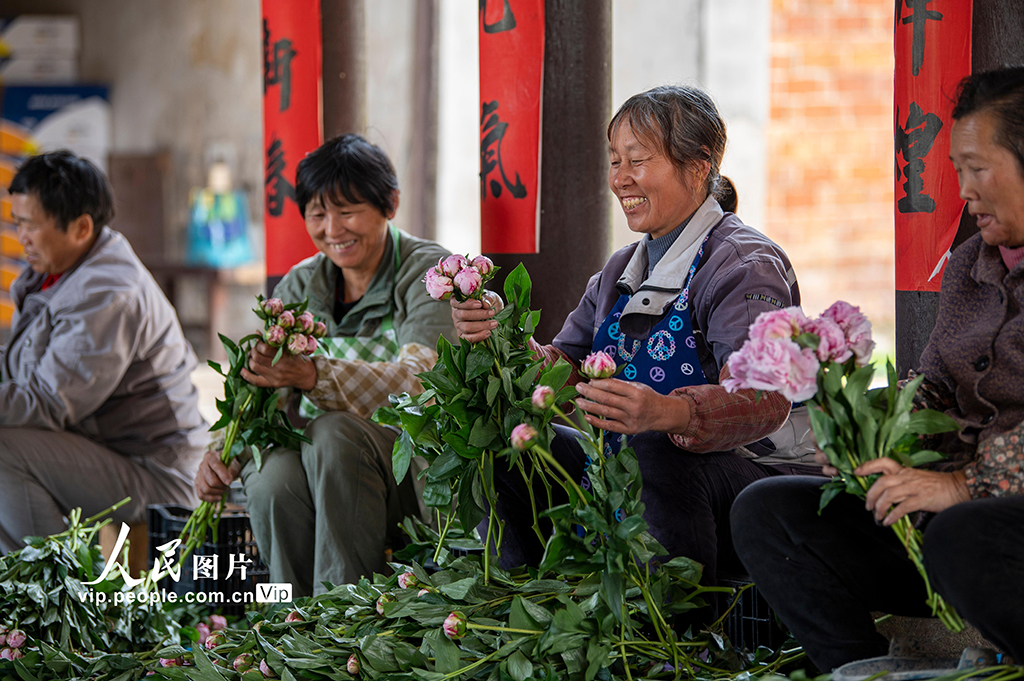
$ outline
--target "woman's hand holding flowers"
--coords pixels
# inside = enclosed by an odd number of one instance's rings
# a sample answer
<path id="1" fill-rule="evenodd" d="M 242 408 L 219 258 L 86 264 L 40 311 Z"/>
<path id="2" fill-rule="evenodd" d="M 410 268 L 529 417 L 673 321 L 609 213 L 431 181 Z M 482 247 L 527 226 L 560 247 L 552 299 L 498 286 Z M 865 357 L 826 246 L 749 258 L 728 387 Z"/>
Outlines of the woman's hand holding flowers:
<path id="1" fill-rule="evenodd" d="M 485 291 L 481 300 L 471 299 L 460 302 L 454 297 L 449 299 L 452 309 L 452 318 L 459 337 L 474 343 L 481 342 L 489 337 L 493 329 L 497 328 L 498 322 L 492 318 L 504 307 L 501 298 L 495 292 Z"/>
<path id="2" fill-rule="evenodd" d="M 269 388 L 295 388 L 306 391 L 312 390 L 316 383 L 317 373 L 315 364 L 306 356 L 284 353 L 275 364 L 274 359 L 279 349 L 261 341 L 256 343 L 249 355 L 248 368 L 242 368 L 241 375 L 247 382 L 258 387 Z"/>
<path id="3" fill-rule="evenodd" d="M 623 381 L 612 377 L 579 383 L 575 386 L 582 397 L 576 400 L 576 405 L 586 412 L 586 419 L 593 427 L 617 433 L 631 435 L 647 431 L 683 433 L 690 422 L 689 403 L 683 398 L 662 395 L 646 384 Z"/>
<path id="4" fill-rule="evenodd" d="M 227 465 L 221 461 L 221 451 L 209 450 L 204 456 L 198 469 L 195 480 L 195 488 L 200 501 L 215 503 L 219 502 L 232 482 L 238 475 L 241 469 L 241 460 L 237 457 Z"/>
<path id="5" fill-rule="evenodd" d="M 868 511 L 872 511 L 876 521 L 885 526 L 890 526 L 909 513 L 920 511 L 940 512 L 958 503 L 970 500 L 963 473 L 959 471 L 950 473 L 925 470 L 903 466 L 891 458 L 880 458 L 866 462 L 855 469 L 855 474 L 864 477 L 877 474 L 881 475 L 868 490 L 865 505 Z"/>

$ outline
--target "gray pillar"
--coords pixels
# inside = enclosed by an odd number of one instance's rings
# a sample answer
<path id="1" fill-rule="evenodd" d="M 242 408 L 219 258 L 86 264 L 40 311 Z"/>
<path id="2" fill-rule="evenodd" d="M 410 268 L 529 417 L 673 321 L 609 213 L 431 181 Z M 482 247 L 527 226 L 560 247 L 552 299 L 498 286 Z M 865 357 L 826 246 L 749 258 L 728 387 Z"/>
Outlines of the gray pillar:
<path id="1" fill-rule="evenodd" d="M 410 113 L 412 134 L 409 164 L 409 177 L 402 193 L 402 205 L 403 221 L 413 234 L 430 239 L 436 238 L 439 82 L 438 42 L 439 6 L 438 0 L 418 0 L 415 9 L 414 80 Z"/>
<path id="2" fill-rule="evenodd" d="M 605 131 L 610 116 L 611 68 L 611 0 L 547 0 L 545 7 L 545 52 L 543 77 L 541 187 L 541 241 L 539 254 L 488 255 L 508 274 L 520 261 L 527 267 L 533 282 L 532 308 L 543 310 L 536 336 L 538 342 L 549 343 L 581 298 L 589 277 L 601 269 L 609 255 L 611 238 L 609 191 L 607 183 L 607 141 Z"/>
<path id="3" fill-rule="evenodd" d="M 980 72 L 1011 65 L 1024 65 L 1024 42 L 1020 38 L 1024 33 L 1024 4 L 1017 0 L 974 0 L 972 24 L 972 72 Z M 937 315 L 939 294 L 932 292 L 918 292 L 896 291 L 896 351 L 898 376 L 905 376 L 908 369 L 916 368 L 923 350 L 927 343 Z M 977 232 L 975 220 L 965 211 L 952 247 L 954 248 Z"/>
<path id="4" fill-rule="evenodd" d="M 325 140 L 347 133 L 365 133 L 367 123 L 366 90 L 365 13 L 364 0 L 321 0 L 323 93 L 323 127 Z"/>

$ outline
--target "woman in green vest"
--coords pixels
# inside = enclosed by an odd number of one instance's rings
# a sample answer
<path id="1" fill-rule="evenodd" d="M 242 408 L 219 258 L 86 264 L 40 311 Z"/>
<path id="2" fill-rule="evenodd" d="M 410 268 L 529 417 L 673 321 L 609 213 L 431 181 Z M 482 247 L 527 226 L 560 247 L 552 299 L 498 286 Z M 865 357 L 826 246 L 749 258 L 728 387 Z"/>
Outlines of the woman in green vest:
<path id="1" fill-rule="evenodd" d="M 195 482 L 200 499 L 217 501 L 234 478 L 241 474 L 253 530 L 263 559 L 269 563 L 271 581 L 292 583 L 294 597 L 323 592 L 323 583 L 349 583 L 385 569 L 385 549 L 400 539 L 396 528 L 402 517 L 422 512 L 411 475 L 399 486 L 392 475 L 391 454 L 397 431 L 371 422 L 368 418 L 395 393 L 423 391 L 416 374 L 430 369 L 438 359 L 434 349 L 441 333 L 455 339 L 449 305 L 429 298 L 420 283 L 425 271 L 450 254 L 439 244 L 410 236 L 389 224 L 398 209 L 399 193 L 395 171 L 384 151 L 357 135 L 348 134 L 329 141 L 303 159 L 297 167 L 295 195 L 308 232 L 319 253 L 294 266 L 274 289 L 273 296 L 287 303 L 309 300 L 308 310 L 327 323 L 327 336 L 320 342 L 329 351 L 309 358 L 285 355 L 272 366 L 276 348 L 258 343 L 243 377 L 255 386 L 293 389 L 307 437 L 313 440 L 298 451 L 277 449 L 265 457 L 259 472 L 252 461 L 226 468 L 215 453 L 207 453 Z"/>

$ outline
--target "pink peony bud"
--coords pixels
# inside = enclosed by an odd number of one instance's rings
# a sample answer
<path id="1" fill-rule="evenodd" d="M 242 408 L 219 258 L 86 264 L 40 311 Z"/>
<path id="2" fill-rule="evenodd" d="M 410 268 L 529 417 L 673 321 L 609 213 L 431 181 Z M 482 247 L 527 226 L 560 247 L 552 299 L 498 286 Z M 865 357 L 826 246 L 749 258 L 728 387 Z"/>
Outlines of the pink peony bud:
<path id="1" fill-rule="evenodd" d="M 203 644 L 207 650 L 212 650 L 218 646 L 227 642 L 227 639 L 225 635 L 222 631 L 212 631 Z"/>
<path id="2" fill-rule="evenodd" d="M 236 672 L 242 673 L 253 668 L 255 661 L 253 655 L 248 653 L 244 653 L 237 656 L 234 660 L 232 666 Z"/>
<path id="3" fill-rule="evenodd" d="M 450 278 L 454 278 L 457 273 L 463 268 L 468 266 L 469 262 L 466 257 L 459 254 L 454 254 L 440 260 L 437 267 L 440 273 Z"/>
<path id="4" fill-rule="evenodd" d="M 398 601 L 395 596 L 389 593 L 384 593 L 378 598 L 376 605 L 377 612 L 381 615 L 385 615 L 384 608 L 385 604 L 390 603 Z"/>
<path id="5" fill-rule="evenodd" d="M 492 260 L 483 255 L 479 255 L 472 260 L 471 264 L 484 276 L 490 275 L 494 268 L 494 264 Z"/>
<path id="6" fill-rule="evenodd" d="M 399 587 L 403 589 L 413 588 L 419 585 L 418 580 L 413 572 L 406 572 L 399 575 L 398 580 Z"/>
<path id="7" fill-rule="evenodd" d="M 19 629 L 13 629 L 8 632 L 6 642 L 9 647 L 14 648 L 19 648 L 23 646 L 27 638 L 25 632 Z"/>
<path id="8" fill-rule="evenodd" d="M 209 626 L 203 623 L 198 623 L 195 628 L 199 636 L 197 643 L 201 645 L 205 643 L 208 638 L 210 634 Z"/>
<path id="9" fill-rule="evenodd" d="M 261 660 L 259 665 L 259 669 L 265 678 L 276 678 L 276 674 L 274 672 L 267 663 L 266 660 Z"/>
<path id="10" fill-rule="evenodd" d="M 455 285 L 464 296 L 470 297 L 481 289 L 483 281 L 480 272 L 475 268 L 471 266 L 467 266 L 458 272 L 453 279 Z"/>
<path id="11" fill-rule="evenodd" d="M 418 590 L 417 597 L 421 597 L 431 592 L 427 589 L 425 588 Z"/>
<path id="12" fill-rule="evenodd" d="M 310 334 L 314 329 L 316 321 L 312 313 L 306 311 L 299 315 L 296 321 L 296 325 L 297 329 L 306 334 Z"/>
<path id="13" fill-rule="evenodd" d="M 356 655 L 352 653 L 349 657 L 347 661 L 346 668 L 349 674 L 354 676 L 359 674 L 360 670 L 360 666 L 359 661 Z"/>
<path id="14" fill-rule="evenodd" d="M 609 378 L 613 376 L 616 370 L 616 364 L 613 358 L 603 351 L 600 351 L 589 354 L 582 363 L 581 373 L 585 376 L 592 379 L 600 379 Z"/>
<path id="15" fill-rule="evenodd" d="M 439 272 L 435 269 L 432 269 L 427 272 L 423 281 L 425 284 L 428 295 L 435 300 L 447 300 L 451 295 L 454 289 L 453 282 L 451 278 Z"/>
<path id="16" fill-rule="evenodd" d="M 287 346 L 287 351 L 293 355 L 299 355 L 303 354 L 308 346 L 308 337 L 300 333 L 293 333 L 288 337 Z"/>
<path id="17" fill-rule="evenodd" d="M 317 321 L 314 326 L 313 335 L 316 338 L 320 339 L 325 337 L 327 333 L 327 328 L 325 323 L 321 321 Z"/>
<path id="18" fill-rule="evenodd" d="M 459 639 L 465 636 L 468 630 L 466 617 L 461 611 L 454 611 L 444 620 L 443 627 L 444 634 L 450 639 Z"/>
<path id="19" fill-rule="evenodd" d="M 550 386 L 542 385 L 538 385 L 534 390 L 531 398 L 533 406 L 540 410 L 545 411 L 549 409 L 553 406 L 555 399 L 555 392 Z"/>
<path id="20" fill-rule="evenodd" d="M 281 314 L 284 310 L 284 304 L 281 299 L 271 298 L 263 301 L 262 308 L 265 314 L 271 317 L 275 317 Z"/>
<path id="21" fill-rule="evenodd" d="M 212 631 L 219 631 L 225 629 L 227 625 L 227 621 L 225 617 L 221 615 L 211 615 L 208 619 L 209 626 Z"/>
<path id="22" fill-rule="evenodd" d="M 160 658 L 159 663 L 161 667 L 175 667 L 184 666 L 182 658 Z"/>
<path id="23" fill-rule="evenodd" d="M 313 355 L 318 347 L 318 342 L 315 337 L 311 336 L 307 336 L 307 346 L 303 354 L 309 355 Z"/>
<path id="24" fill-rule="evenodd" d="M 511 435 L 511 441 L 512 447 L 518 451 L 524 451 L 533 445 L 538 435 L 536 429 L 529 424 L 523 423 L 513 428 Z"/>
<path id="25" fill-rule="evenodd" d="M 6 647 L 0 651 L 0 659 L 9 661 L 23 657 L 22 650 Z"/>
<path id="26" fill-rule="evenodd" d="M 287 338 L 287 331 L 282 327 L 277 325 L 273 325 L 266 330 L 265 335 L 265 339 L 268 344 L 274 347 L 279 347 L 285 343 Z"/>
<path id="27" fill-rule="evenodd" d="M 278 325 L 285 329 L 291 329 L 295 324 L 295 318 L 292 312 L 289 310 L 281 313 L 277 318 L 277 325 Z"/>
<path id="28" fill-rule="evenodd" d="M 300 613 L 296 611 L 290 611 L 285 620 L 286 623 L 297 622 L 302 622 L 305 620 Z"/>

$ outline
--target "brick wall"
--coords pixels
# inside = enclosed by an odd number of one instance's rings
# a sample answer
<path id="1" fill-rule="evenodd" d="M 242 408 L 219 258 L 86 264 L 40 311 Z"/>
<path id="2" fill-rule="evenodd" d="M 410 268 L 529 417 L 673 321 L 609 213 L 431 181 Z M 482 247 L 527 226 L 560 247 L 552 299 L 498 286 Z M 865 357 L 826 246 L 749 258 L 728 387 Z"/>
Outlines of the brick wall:
<path id="1" fill-rule="evenodd" d="M 767 131 L 768 183 L 766 232 L 789 252 L 800 280 L 805 312 L 815 315 L 839 298 L 860 306 L 874 323 L 881 350 L 893 347 L 894 301 L 892 82 L 893 72 L 892 34 L 893 0 L 773 0 L 771 43 L 771 110 Z"/>

